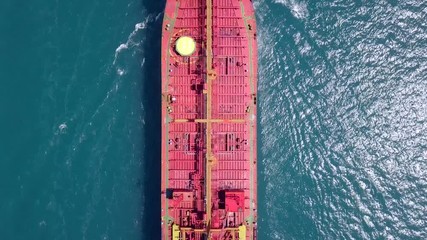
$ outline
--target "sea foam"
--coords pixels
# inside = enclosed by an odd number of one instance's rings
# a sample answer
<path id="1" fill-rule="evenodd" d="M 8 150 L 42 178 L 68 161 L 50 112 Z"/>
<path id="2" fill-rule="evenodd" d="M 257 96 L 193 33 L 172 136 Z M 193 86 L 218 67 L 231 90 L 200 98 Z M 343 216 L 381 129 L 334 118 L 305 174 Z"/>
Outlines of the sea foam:
<path id="1" fill-rule="evenodd" d="M 283 5 L 290 9 L 292 13 L 295 17 L 299 19 L 303 19 L 307 17 L 308 15 L 307 3 L 303 2 L 299 2 L 294 0 L 275 0 L 275 2 Z"/>

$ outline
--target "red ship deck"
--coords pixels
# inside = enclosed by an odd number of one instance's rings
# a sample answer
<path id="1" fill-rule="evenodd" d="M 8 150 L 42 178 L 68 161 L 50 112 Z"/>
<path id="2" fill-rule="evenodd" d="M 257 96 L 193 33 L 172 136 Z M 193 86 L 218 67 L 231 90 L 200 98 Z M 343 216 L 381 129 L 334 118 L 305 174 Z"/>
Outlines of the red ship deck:
<path id="1" fill-rule="evenodd" d="M 217 240 L 236 239 L 241 240 L 256 239 L 257 224 L 256 125 L 257 59 L 255 15 L 251 0 L 167 0 L 163 24 L 162 49 L 162 180 L 161 193 L 162 239 L 169 240 Z M 196 48 L 193 54 L 186 57 L 179 54 L 176 50 L 176 40 L 184 35 L 195 39 Z"/>

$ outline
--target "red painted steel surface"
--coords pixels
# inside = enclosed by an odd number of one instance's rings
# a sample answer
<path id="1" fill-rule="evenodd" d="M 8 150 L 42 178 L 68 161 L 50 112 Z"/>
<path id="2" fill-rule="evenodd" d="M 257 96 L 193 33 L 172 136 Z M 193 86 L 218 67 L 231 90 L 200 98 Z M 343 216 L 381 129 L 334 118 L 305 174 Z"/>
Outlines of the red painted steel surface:
<path id="1" fill-rule="evenodd" d="M 256 127 L 257 57 L 256 26 L 253 6 L 251 0 L 167 0 L 163 24 L 162 49 L 162 176 L 161 194 L 162 239 L 190 240 L 211 239 L 256 239 L 257 222 Z M 189 57 L 181 57 L 175 50 L 175 41 L 181 36 L 191 36 L 196 42 L 196 51 Z M 212 70 L 215 76 L 211 79 L 207 78 L 207 58 L 209 54 L 212 58 Z M 208 37 L 207 30 L 210 26 L 212 30 L 211 54 L 208 53 Z M 211 142 L 212 162 L 207 161 L 207 139 Z M 207 1 L 212 1 L 212 10 L 207 12 Z M 211 22 L 206 21 L 211 16 Z"/>

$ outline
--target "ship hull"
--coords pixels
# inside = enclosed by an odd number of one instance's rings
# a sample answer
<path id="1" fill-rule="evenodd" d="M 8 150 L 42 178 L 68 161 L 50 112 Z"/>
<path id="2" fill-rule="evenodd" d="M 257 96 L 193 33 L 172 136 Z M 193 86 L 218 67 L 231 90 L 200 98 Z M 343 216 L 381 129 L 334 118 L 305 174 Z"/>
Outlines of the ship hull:
<path id="1" fill-rule="evenodd" d="M 257 239 L 257 133 L 256 128 L 257 120 L 257 53 L 256 24 L 253 6 L 251 0 L 167 0 L 163 23 L 161 56 L 162 82 L 162 144 L 161 213 L 162 239 L 168 240 L 237 239 L 242 240 Z"/>

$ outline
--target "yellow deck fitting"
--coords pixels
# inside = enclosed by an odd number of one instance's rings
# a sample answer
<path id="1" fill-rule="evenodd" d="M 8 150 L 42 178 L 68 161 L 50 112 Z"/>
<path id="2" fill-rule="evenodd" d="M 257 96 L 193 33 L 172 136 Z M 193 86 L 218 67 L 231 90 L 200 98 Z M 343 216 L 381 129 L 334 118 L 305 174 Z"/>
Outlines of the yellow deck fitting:
<path id="1" fill-rule="evenodd" d="M 195 51 L 196 47 L 196 43 L 194 39 L 188 36 L 183 36 L 179 38 L 178 39 L 176 42 L 176 51 L 182 56 L 187 57 L 192 55 Z"/>
<path id="2" fill-rule="evenodd" d="M 244 225 L 240 225 L 238 229 L 239 229 L 239 240 L 245 240 L 246 238 L 246 226 Z"/>
<path id="3" fill-rule="evenodd" d="M 179 226 L 175 224 L 173 224 L 172 227 L 172 239 L 175 240 L 180 240 L 180 233 Z"/>

